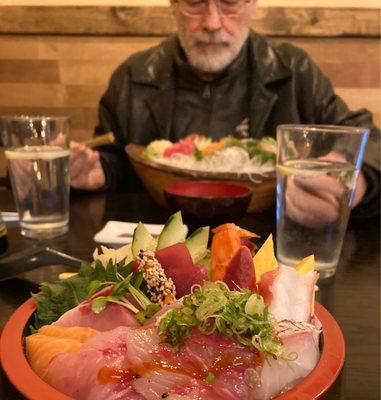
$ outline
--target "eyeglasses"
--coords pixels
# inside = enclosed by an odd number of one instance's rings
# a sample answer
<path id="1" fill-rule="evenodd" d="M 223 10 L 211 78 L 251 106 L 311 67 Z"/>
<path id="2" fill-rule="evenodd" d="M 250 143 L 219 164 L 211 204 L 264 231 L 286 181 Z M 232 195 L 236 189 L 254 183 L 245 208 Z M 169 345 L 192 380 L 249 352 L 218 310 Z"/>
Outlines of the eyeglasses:
<path id="1" fill-rule="evenodd" d="M 204 15 L 207 13 L 209 7 L 209 3 L 211 0 L 176 0 L 180 11 L 184 14 L 188 16 L 194 16 L 196 17 Z M 216 3 L 219 13 L 225 16 L 234 16 L 238 14 L 241 10 L 244 3 L 250 2 L 250 0 L 213 0 Z"/>

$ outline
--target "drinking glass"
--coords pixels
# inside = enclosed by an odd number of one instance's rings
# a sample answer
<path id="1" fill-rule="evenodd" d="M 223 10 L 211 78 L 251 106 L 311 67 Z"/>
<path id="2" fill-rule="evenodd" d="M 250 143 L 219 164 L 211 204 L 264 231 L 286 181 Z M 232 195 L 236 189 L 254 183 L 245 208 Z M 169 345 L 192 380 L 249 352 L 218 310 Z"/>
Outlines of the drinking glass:
<path id="1" fill-rule="evenodd" d="M 327 278 L 334 275 L 339 258 L 354 196 L 354 191 L 361 166 L 369 131 L 364 128 L 341 126 L 280 125 L 277 129 L 278 152 L 277 157 L 277 207 L 276 211 L 277 225 L 277 257 L 281 264 L 294 266 L 305 257 L 314 254 L 316 266 L 322 278 Z"/>
<path id="2" fill-rule="evenodd" d="M 5 116 L 0 118 L 0 131 L 8 165 L 12 189 L 20 220 L 21 234 L 28 237 L 40 239 L 51 238 L 64 234 L 68 230 L 69 210 L 69 149 L 67 139 L 69 128 L 69 119 L 65 117 L 53 117 Z"/>

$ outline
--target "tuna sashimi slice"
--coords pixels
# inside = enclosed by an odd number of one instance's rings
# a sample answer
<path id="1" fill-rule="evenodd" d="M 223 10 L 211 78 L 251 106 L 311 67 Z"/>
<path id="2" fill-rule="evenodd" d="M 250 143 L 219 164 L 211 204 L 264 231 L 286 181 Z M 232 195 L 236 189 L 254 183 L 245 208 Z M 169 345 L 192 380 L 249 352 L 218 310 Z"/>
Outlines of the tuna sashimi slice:
<path id="1" fill-rule="evenodd" d="M 140 326 L 133 313 L 123 306 L 113 303 L 108 303 L 104 310 L 98 314 L 93 312 L 91 308 L 91 304 L 92 300 L 100 296 L 107 296 L 112 290 L 113 286 L 109 286 L 97 293 L 74 308 L 68 311 L 64 314 L 56 321 L 52 325 L 71 327 L 77 326 L 82 327 L 89 327 L 102 332 L 110 330 L 121 326 L 136 327 Z"/>
<path id="2" fill-rule="evenodd" d="M 241 246 L 231 260 L 227 268 L 225 278 L 224 276 L 224 281 L 228 286 L 230 290 L 237 290 L 237 288 L 247 288 L 251 290 L 257 290 L 255 273 L 252 256 L 249 248 L 245 246 Z"/>
<path id="3" fill-rule="evenodd" d="M 168 277 L 172 278 L 176 288 L 176 297 L 179 298 L 191 292 L 191 287 L 196 284 L 202 285 L 207 279 L 207 273 L 204 268 L 193 263 L 192 258 L 188 249 L 184 243 L 178 243 L 171 246 L 156 251 L 155 258 L 159 261 Z"/>
<path id="4" fill-rule="evenodd" d="M 177 143 L 175 143 L 167 148 L 165 150 L 163 154 L 164 157 L 170 157 L 175 154 L 184 154 L 186 155 L 193 154 L 196 149 L 196 147 L 194 143 L 190 140 L 184 140 Z"/>

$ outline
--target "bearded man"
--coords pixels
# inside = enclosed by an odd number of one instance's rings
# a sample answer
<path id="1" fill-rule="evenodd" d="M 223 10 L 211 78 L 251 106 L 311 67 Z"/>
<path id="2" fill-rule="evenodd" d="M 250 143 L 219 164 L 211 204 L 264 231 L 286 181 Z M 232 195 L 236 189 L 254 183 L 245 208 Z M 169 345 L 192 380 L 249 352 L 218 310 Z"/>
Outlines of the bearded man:
<path id="1" fill-rule="evenodd" d="M 346 125 L 367 127 L 372 129 L 363 171 L 359 177 L 354 205 L 361 203 L 360 212 L 364 215 L 372 215 L 379 210 L 379 130 L 373 125 L 371 114 L 365 110 L 351 112 L 342 99 L 335 94 L 330 83 L 304 51 L 289 44 L 277 44 L 249 29 L 252 14 L 255 7 L 255 0 L 171 0 L 171 7 L 177 26 L 177 34 L 171 36 L 155 47 L 143 52 L 132 55 L 112 75 L 109 86 L 99 105 L 99 124 L 95 131 L 96 136 L 112 130 L 116 138 L 115 144 L 92 151 L 76 143 L 72 143 L 71 183 L 74 188 L 93 190 L 104 188 L 119 190 L 124 187 L 136 189 L 138 182 L 127 159 L 124 148 L 129 142 L 147 145 L 150 141 L 161 138 L 176 141 L 195 131 L 216 139 L 232 134 L 240 138 L 250 137 L 257 138 L 267 134 L 275 137 L 277 125 L 287 123 Z"/>

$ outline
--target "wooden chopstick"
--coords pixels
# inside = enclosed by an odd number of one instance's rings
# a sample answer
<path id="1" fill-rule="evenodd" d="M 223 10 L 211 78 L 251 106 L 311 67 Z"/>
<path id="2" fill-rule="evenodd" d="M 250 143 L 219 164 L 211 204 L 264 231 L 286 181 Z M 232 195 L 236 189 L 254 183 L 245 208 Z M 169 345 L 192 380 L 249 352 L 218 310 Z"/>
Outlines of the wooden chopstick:
<path id="1" fill-rule="evenodd" d="M 109 132 L 104 134 L 85 140 L 80 143 L 84 145 L 88 148 L 93 148 L 95 147 L 113 143 L 115 140 L 114 134 L 111 132 Z"/>

